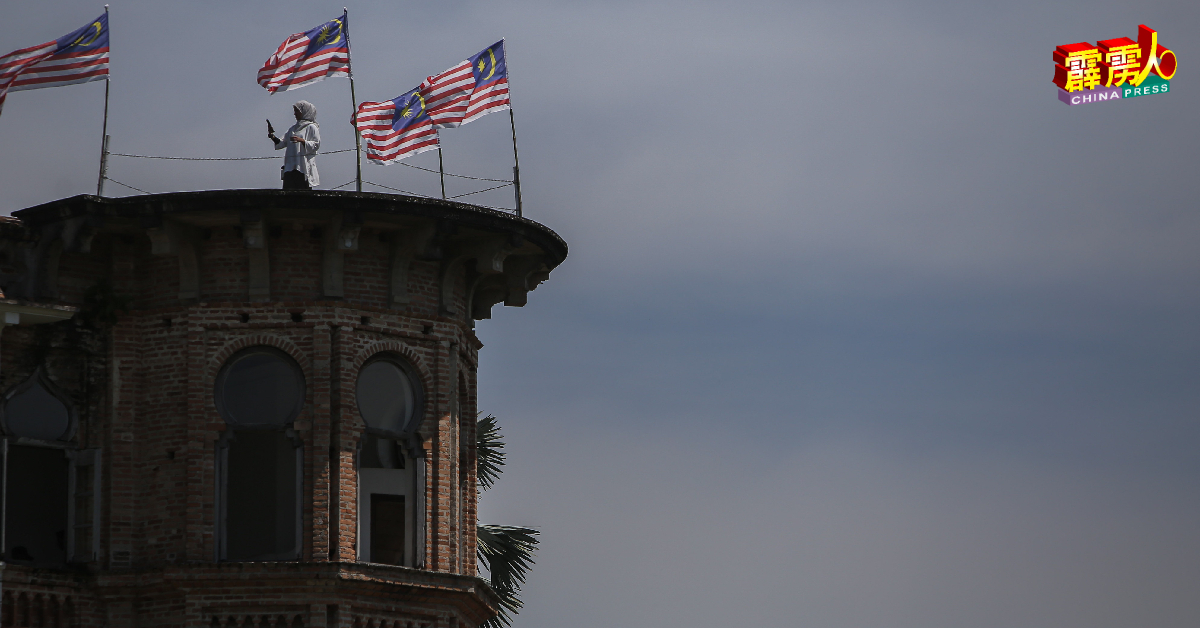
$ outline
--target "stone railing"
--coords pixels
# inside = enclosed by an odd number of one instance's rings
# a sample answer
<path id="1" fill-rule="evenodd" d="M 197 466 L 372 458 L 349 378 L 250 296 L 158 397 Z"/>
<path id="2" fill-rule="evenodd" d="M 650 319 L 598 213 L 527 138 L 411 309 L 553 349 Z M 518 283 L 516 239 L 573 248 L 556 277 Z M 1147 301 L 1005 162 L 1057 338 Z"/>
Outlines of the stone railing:
<path id="1" fill-rule="evenodd" d="M 259 613 L 238 611 L 236 612 L 210 612 L 211 618 L 210 626 L 214 628 L 220 627 L 257 628 L 302 628 L 306 626 L 305 617 L 306 613 L 302 611 L 293 611 L 281 613 Z"/>
<path id="2" fill-rule="evenodd" d="M 77 625 L 73 596 L 50 592 L 42 592 L 34 590 L 14 590 L 6 586 L 0 604 L 0 628 L 70 628 Z"/>
<path id="3" fill-rule="evenodd" d="M 391 618 L 375 617 L 364 615 L 354 614 L 352 628 L 432 628 L 434 624 L 433 620 L 411 620 Z"/>

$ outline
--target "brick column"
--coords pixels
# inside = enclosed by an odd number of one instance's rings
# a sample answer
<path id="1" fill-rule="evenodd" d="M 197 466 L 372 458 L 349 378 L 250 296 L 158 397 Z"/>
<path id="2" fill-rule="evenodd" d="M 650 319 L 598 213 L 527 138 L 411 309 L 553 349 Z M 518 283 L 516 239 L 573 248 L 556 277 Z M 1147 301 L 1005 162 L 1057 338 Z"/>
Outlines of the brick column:
<path id="1" fill-rule="evenodd" d="M 187 370 L 188 376 L 187 399 L 187 448 L 184 452 L 186 468 L 186 561 L 212 561 L 215 555 L 213 518 L 215 510 L 212 500 L 214 495 L 213 484 L 216 433 L 210 429 L 207 408 L 212 389 L 207 385 L 207 360 L 203 322 L 197 319 L 193 307 L 183 323 L 187 325 Z"/>
<path id="2" fill-rule="evenodd" d="M 331 509 L 332 471 L 330 461 L 330 446 L 332 433 L 330 392 L 334 381 L 331 360 L 333 327 L 318 323 L 313 329 L 312 370 L 312 428 L 310 432 L 311 443 L 312 511 L 312 560 L 323 561 L 330 559 L 330 535 L 332 531 Z"/>
<path id="3" fill-rule="evenodd" d="M 109 566 L 114 569 L 127 569 L 132 566 L 138 497 L 138 470 L 135 460 L 136 409 L 138 401 L 139 353 L 139 335 L 135 318 L 129 315 L 121 317 L 109 330 L 108 362 L 110 366 L 109 391 L 109 425 L 102 464 L 106 464 L 108 521 L 107 530 L 107 556 Z M 113 276 L 123 279 L 113 283 L 114 294 L 131 294 L 136 288 L 133 278 L 135 258 L 131 250 L 123 246 L 115 246 L 112 255 Z"/>

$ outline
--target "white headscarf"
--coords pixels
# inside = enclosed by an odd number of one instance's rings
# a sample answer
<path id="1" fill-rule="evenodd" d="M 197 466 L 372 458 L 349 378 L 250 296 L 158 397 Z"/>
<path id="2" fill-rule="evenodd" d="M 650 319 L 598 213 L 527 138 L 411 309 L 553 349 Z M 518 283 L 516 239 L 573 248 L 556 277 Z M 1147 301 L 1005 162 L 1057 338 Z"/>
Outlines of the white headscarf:
<path id="1" fill-rule="evenodd" d="M 300 111 L 300 120 L 315 123 L 316 111 L 316 107 L 307 101 L 301 100 L 294 104 L 294 107 Z"/>

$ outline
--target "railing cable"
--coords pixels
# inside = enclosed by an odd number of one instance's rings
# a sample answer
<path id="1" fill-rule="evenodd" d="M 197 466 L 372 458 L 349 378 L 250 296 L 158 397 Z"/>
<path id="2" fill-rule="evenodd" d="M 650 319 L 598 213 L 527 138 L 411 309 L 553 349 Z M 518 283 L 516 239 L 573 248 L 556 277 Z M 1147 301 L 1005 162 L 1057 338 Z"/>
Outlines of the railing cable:
<path id="1" fill-rule="evenodd" d="M 512 180 L 497 179 L 477 177 L 448 173 L 444 173 L 446 176 L 467 179 L 494 182 L 499 182 L 512 183 Z M 436 174 L 441 174 L 439 171 L 421 167 L 406 163 L 400 162 L 401 165 Z"/>
<path id="2" fill-rule="evenodd" d="M 255 157 L 218 157 L 214 158 L 194 157 L 156 156 L 131 154 L 113 153 L 109 153 L 110 156 L 166 160 L 199 161 L 238 161 L 278 159 L 278 156 Z M 351 148 L 325 152 L 319 154 L 323 155 L 336 154 L 356 150 Z"/>
<path id="3" fill-rule="evenodd" d="M 485 189 L 453 196 L 450 196 L 449 199 L 454 199 L 481 193 L 510 186 L 514 184 L 511 182 Z"/>
<path id="4" fill-rule="evenodd" d="M 136 191 L 146 195 L 153 194 L 146 191 L 124 183 L 118 181 L 106 176 L 104 180 L 110 181 L 117 184 L 122 186 Z"/>

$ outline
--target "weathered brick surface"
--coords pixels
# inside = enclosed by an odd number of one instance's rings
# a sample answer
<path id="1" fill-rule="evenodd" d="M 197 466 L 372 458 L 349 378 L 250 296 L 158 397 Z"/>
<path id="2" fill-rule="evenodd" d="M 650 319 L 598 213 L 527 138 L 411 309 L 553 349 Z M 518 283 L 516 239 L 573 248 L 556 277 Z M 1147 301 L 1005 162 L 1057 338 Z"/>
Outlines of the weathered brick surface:
<path id="1" fill-rule="evenodd" d="M 439 222 L 440 239 L 420 240 L 420 250 L 408 251 L 406 301 L 392 304 L 390 288 L 396 247 L 412 224 L 358 227 L 356 248 L 340 251 L 343 297 L 327 298 L 322 273 L 330 270 L 331 229 L 343 224 L 318 212 L 266 218 L 270 295 L 268 301 L 250 301 L 250 255 L 243 235 L 244 213 L 193 213 L 181 239 L 155 250 L 150 243 L 163 218 L 129 222 L 109 218 L 84 247 L 63 239 L 60 253 L 42 241 L 51 228 L 5 220 L 0 227 L 0 271 L 19 275 L 23 268 L 12 260 L 22 246 L 57 256 L 49 287 L 11 303 L 72 305 L 84 313 L 61 323 L 9 327 L 0 342 L 0 384 L 6 391 L 42 369 L 80 416 L 72 445 L 102 450 L 99 556 L 61 571 L 10 564 L 0 567 L 0 623 L 4 626 L 371 626 L 442 627 L 475 626 L 494 613 L 496 598 L 475 576 L 476 491 L 474 433 L 479 342 L 470 329 L 468 293 L 480 278 L 470 246 L 494 245 Z M 217 561 L 216 444 L 226 426 L 212 400 L 216 376 L 230 355 L 251 346 L 272 346 L 290 355 L 302 369 L 307 387 L 304 407 L 293 426 L 303 444 L 302 559 L 285 563 L 223 563 Z M 425 395 L 419 447 L 425 458 L 422 554 L 417 569 L 357 564 L 357 449 L 364 427 L 355 402 L 356 375 L 366 361 L 383 352 L 403 356 L 417 372 Z M 194 246 L 199 298 L 180 298 L 185 269 L 179 247 Z M 128 308 L 111 321 L 98 320 L 95 313 L 127 299 Z M 454 251 L 440 258 L 427 256 L 429 251 Z"/>

